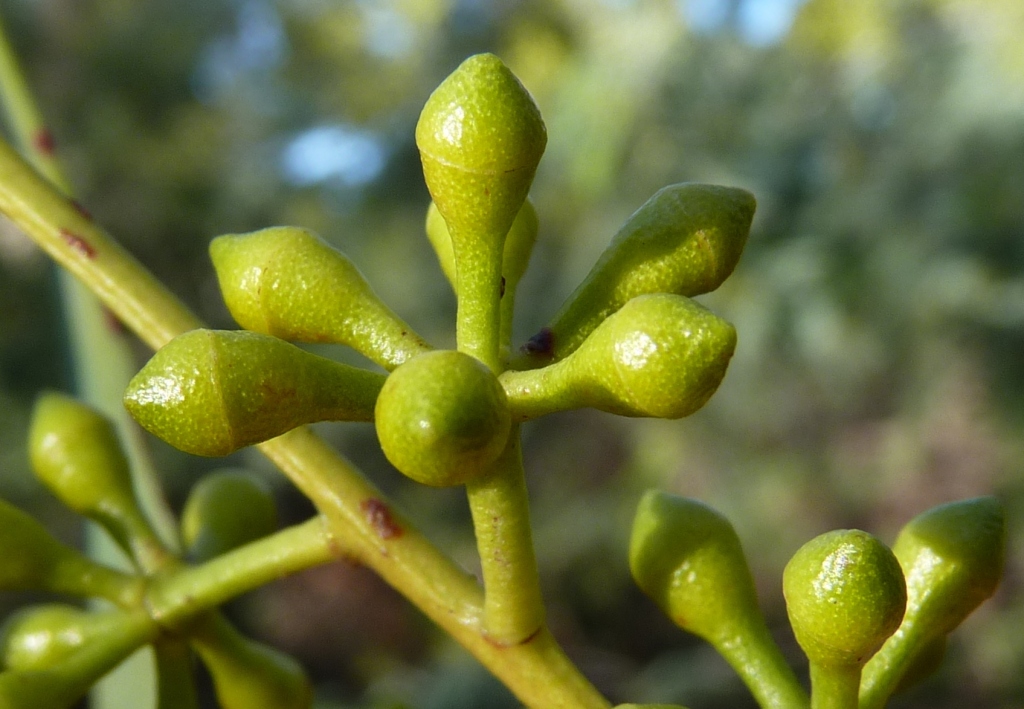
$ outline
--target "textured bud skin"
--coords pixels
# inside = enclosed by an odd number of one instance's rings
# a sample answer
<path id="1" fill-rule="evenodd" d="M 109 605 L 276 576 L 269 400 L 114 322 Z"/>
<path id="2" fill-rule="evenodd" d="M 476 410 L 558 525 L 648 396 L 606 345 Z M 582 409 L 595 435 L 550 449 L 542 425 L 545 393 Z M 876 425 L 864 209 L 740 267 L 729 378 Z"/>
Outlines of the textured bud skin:
<path id="1" fill-rule="evenodd" d="M 523 372 L 506 372 L 502 377 L 514 416 L 523 420 L 554 411 L 582 407 L 591 407 L 625 416 L 678 418 L 692 414 L 707 402 L 721 383 L 735 348 L 736 334 L 733 326 L 696 303 L 681 296 L 654 294 L 635 298 L 602 323 L 578 350 L 569 357 L 545 368 Z"/>
<path id="2" fill-rule="evenodd" d="M 818 536 L 799 549 L 784 570 L 783 585 L 790 621 L 797 639 L 811 663 L 824 667 L 861 667 L 899 626 L 905 612 L 907 596 L 902 570 L 893 553 L 874 536 L 858 530 L 837 530 Z"/>
<path id="3" fill-rule="evenodd" d="M 425 179 L 432 197 L 456 239 L 471 234 L 505 235 L 524 201 L 546 144 L 546 129 L 533 99 L 508 68 L 493 54 L 479 54 L 466 59 L 430 96 L 424 107 L 416 127 L 416 142 L 420 151 Z"/>
<path id="4" fill-rule="evenodd" d="M 293 341 L 337 343 L 352 347 L 390 371 L 413 356 L 431 349 L 402 320 L 383 304 L 350 260 L 311 232 L 297 227 L 273 227 L 248 234 L 220 236 L 210 243 L 210 253 L 225 301 L 233 317 L 244 329 Z"/>
<path id="5" fill-rule="evenodd" d="M 209 560 L 242 545 L 273 533 L 277 528 L 277 513 L 273 497 L 268 487 L 245 472 L 238 470 L 221 470 L 208 474 L 194 486 L 186 502 L 182 515 L 182 538 L 191 560 L 198 562 Z"/>
<path id="6" fill-rule="evenodd" d="M 388 378 L 377 401 L 376 427 L 382 448 L 389 461 L 403 474 L 421 483 L 434 486 L 450 486 L 462 484 L 487 472 L 503 450 L 512 425 L 504 390 L 489 369 L 476 359 L 456 351 L 436 351 L 418 357 L 397 369 Z"/>
<path id="7" fill-rule="evenodd" d="M 538 218 L 533 204 L 527 199 L 517 215 L 506 237 L 503 250 L 502 273 L 506 290 L 514 290 L 526 269 L 535 244 L 538 230 Z M 428 209 L 426 221 L 426 233 L 438 258 L 441 268 L 453 289 L 457 291 L 457 275 L 451 237 L 446 222 L 433 201 Z"/>
<path id="8" fill-rule="evenodd" d="M 711 185 L 686 183 L 668 186 L 656 193 L 629 218 L 582 283 L 570 297 L 547 329 L 553 347 L 537 354 L 537 360 L 560 359 L 575 351 L 597 326 L 633 298 L 650 293 L 668 293 L 690 297 L 714 290 L 732 273 L 744 248 L 756 207 L 754 196 L 742 189 Z"/>
<path id="9" fill-rule="evenodd" d="M 178 336 L 159 351 L 130 382 L 123 401 L 131 414 L 148 431 L 183 451 L 203 456 L 222 456 L 246 446 L 275 437 L 303 424 L 326 420 L 371 421 L 375 400 L 384 380 L 383 375 L 351 367 L 306 352 L 279 339 L 249 332 L 197 330 Z"/>
<path id="10" fill-rule="evenodd" d="M 76 607 L 62 604 L 51 604 L 26 608 L 9 617 L 0 631 L 0 658 L 5 669 L 26 671 L 47 669 L 64 659 L 91 639 L 110 633 L 124 623 L 125 615 L 120 611 L 88 612 Z"/>
<path id="11" fill-rule="evenodd" d="M 730 522 L 712 509 L 697 501 L 650 490 L 641 499 L 633 525 L 629 556 L 631 573 L 637 584 L 680 627 L 713 642 L 740 634 L 750 619 L 759 616 L 753 580 L 738 538 Z"/>
<path id="12" fill-rule="evenodd" d="M 918 515 L 905 526 L 892 549 L 905 572 L 908 595 L 907 610 L 901 626 L 865 667 L 861 694 L 865 707 L 881 706 L 899 682 L 909 683 L 914 679 L 909 673 L 922 677 L 925 671 L 933 668 L 927 657 L 929 649 L 941 658 L 938 648 L 944 648 L 946 635 L 956 628 L 974 609 L 995 592 L 1003 572 L 1006 538 L 1005 512 L 996 497 L 982 497 L 941 505 Z"/>

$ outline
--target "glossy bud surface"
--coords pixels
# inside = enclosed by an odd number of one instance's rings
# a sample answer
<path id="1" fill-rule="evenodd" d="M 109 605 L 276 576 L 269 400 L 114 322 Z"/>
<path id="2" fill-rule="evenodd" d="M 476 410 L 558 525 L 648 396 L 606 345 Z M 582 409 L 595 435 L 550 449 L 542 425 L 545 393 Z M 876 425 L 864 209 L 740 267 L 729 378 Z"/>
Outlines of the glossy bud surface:
<path id="1" fill-rule="evenodd" d="M 0 653 L 3 665 L 6 669 L 21 670 L 39 670 L 47 668 L 64 659 L 91 639 L 107 634 L 125 623 L 124 614 L 118 611 L 89 612 L 77 607 L 61 604 L 51 604 L 26 608 L 13 615 L 6 621 L 0 634 Z"/>
<path id="2" fill-rule="evenodd" d="M 345 365 L 306 352 L 277 338 L 247 332 L 196 330 L 177 337 L 158 352 L 130 382 L 124 400 L 131 415 L 150 432 L 183 451 L 203 456 L 222 456 L 246 446 L 275 437 L 303 424 L 326 420 L 371 421 L 375 401 L 385 376 Z"/>
<path id="3" fill-rule="evenodd" d="M 377 401 L 376 428 L 383 450 L 389 461 L 406 476 L 427 485 L 450 486 L 462 484 L 483 474 L 498 458 L 505 446 L 512 424 L 504 392 L 494 375 L 478 360 L 456 351 L 436 351 L 418 357 L 395 370 L 388 378 Z"/>
<path id="4" fill-rule="evenodd" d="M 906 608 L 906 587 L 900 565 L 891 551 L 871 534 L 857 530 L 837 530 L 817 537 L 801 547 L 786 566 L 783 577 L 784 594 L 791 623 L 797 639 L 811 663 L 827 667 L 859 667 L 869 659 L 900 624 Z"/>
<path id="5" fill-rule="evenodd" d="M 602 322 L 633 298 L 649 293 L 667 293 L 691 297 L 714 290 L 733 272 L 745 245 L 756 206 L 755 198 L 745 190 L 714 185 L 685 183 L 664 187 L 636 211 L 619 231 L 586 278 L 565 303 L 543 335 L 550 342 L 542 348 L 536 340 L 529 341 L 523 350 L 538 363 L 561 359 L 575 351 Z"/>
<path id="6" fill-rule="evenodd" d="M 293 341 L 338 343 L 352 347 L 389 371 L 414 356 L 430 349 L 402 320 L 383 304 L 351 261 L 312 232 L 296 227 L 274 227 L 247 234 L 219 236 L 210 243 L 210 252 L 225 301 L 233 317 L 244 329 Z"/>

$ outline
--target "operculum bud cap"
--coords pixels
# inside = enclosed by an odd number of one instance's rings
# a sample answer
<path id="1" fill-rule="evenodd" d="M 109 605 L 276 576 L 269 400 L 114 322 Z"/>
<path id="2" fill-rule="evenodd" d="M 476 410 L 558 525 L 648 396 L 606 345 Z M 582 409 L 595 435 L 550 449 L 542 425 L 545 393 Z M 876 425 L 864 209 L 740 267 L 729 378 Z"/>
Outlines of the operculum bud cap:
<path id="1" fill-rule="evenodd" d="M 494 374 L 483 363 L 468 355 L 454 351 L 436 351 L 418 356 L 397 369 L 388 377 L 377 401 L 375 418 L 378 437 L 386 457 L 403 474 L 421 483 L 434 486 L 451 486 L 463 484 L 485 473 L 503 451 L 512 426 L 505 393 Z"/>
<path id="2" fill-rule="evenodd" d="M 906 608 L 907 595 L 905 581 L 898 561 L 889 548 L 870 534 L 857 530 L 838 530 L 816 537 L 798 550 L 784 570 L 783 588 L 791 624 L 797 639 L 810 661 L 824 667 L 858 667 L 864 664 L 899 626 Z"/>

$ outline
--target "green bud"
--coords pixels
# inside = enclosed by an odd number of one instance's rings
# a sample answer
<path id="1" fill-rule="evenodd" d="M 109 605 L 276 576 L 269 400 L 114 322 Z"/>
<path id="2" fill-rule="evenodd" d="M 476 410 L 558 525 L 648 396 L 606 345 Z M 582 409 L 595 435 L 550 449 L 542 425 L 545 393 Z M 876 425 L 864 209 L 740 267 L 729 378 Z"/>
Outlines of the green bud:
<path id="1" fill-rule="evenodd" d="M 376 427 L 382 448 L 389 461 L 403 474 L 421 483 L 434 486 L 452 486 L 466 483 L 488 471 L 503 451 L 511 426 L 511 419 L 504 391 L 490 370 L 473 357 L 454 351 L 436 351 L 419 356 L 397 369 L 388 378 L 378 398 L 376 410 Z"/>
<path id="2" fill-rule="evenodd" d="M 244 329 L 293 341 L 337 343 L 352 347 L 388 370 L 431 348 L 408 325 L 383 304 L 351 261 L 312 232 L 296 227 L 274 227 L 247 234 L 219 236 L 210 243 L 210 253 L 225 301 L 233 317 Z"/>
<path id="3" fill-rule="evenodd" d="M 906 584 L 898 561 L 888 547 L 871 535 L 857 530 L 838 530 L 818 536 L 799 549 L 784 569 L 783 586 L 790 620 L 797 640 L 812 664 L 827 668 L 860 668 L 898 627 L 904 615 L 907 597 Z"/>
<path id="4" fill-rule="evenodd" d="M 601 324 L 575 353 L 563 360 L 538 370 L 504 372 L 501 377 L 515 420 L 525 420 L 559 410 L 590 407 L 625 416 L 644 416 L 674 419 L 692 414 L 706 403 L 722 381 L 735 347 L 736 335 L 734 327 L 696 303 L 682 296 L 655 294 L 633 299 Z"/>
<path id="5" fill-rule="evenodd" d="M 534 364 L 561 359 L 574 352 L 603 321 L 632 299 L 648 293 L 668 293 L 691 297 L 714 290 L 731 274 L 737 263 L 746 241 L 756 206 L 754 196 L 743 189 L 689 183 L 668 186 L 659 191 L 634 213 L 619 231 L 586 278 L 562 307 L 550 325 L 524 346 L 524 352 Z"/>
<path id="6" fill-rule="evenodd" d="M 245 472 L 238 470 L 220 470 L 207 475 L 193 487 L 182 513 L 182 537 L 190 559 L 197 562 L 206 561 L 247 543 L 273 533 L 277 528 L 277 514 L 273 497 L 268 487 Z"/>
<path id="7" fill-rule="evenodd" d="M 738 538 L 730 522 L 712 509 L 697 501 L 651 490 L 641 498 L 634 521 L 630 545 L 630 569 L 637 584 L 680 627 L 712 642 L 735 635 L 737 626 L 746 626 L 751 619 L 760 617 L 753 580 Z"/>
<path id="8" fill-rule="evenodd" d="M 772 638 L 758 606 L 754 583 L 738 537 L 727 519 L 702 503 L 650 489 L 641 499 L 633 525 L 629 555 L 631 572 L 637 584 L 680 627 L 709 641 L 736 670 L 762 706 L 773 708 L 806 705 L 806 694 Z"/>
<path id="9" fill-rule="evenodd" d="M 1002 576 L 1005 553 L 1005 515 L 1000 503 L 994 497 L 982 497 L 938 506 L 919 515 L 906 525 L 898 537 L 893 550 L 906 575 L 908 598 L 906 615 L 899 629 L 865 668 L 861 695 L 866 707 L 881 707 L 894 690 L 900 679 L 926 650 L 929 645 L 941 640 L 954 629 L 979 605 L 994 593 Z"/>
<path id="10" fill-rule="evenodd" d="M 220 616 L 207 616 L 192 636 L 193 645 L 212 675 L 219 706 L 224 709 L 307 709 L 312 706 L 313 696 L 311 684 L 301 666 L 291 657 L 242 635 Z"/>
<path id="11" fill-rule="evenodd" d="M 0 707 L 7 709 L 68 709 L 84 696 L 91 686 L 143 644 L 152 640 L 155 633 L 155 625 L 143 611 L 128 614 L 114 611 L 105 622 L 103 632 L 91 633 L 87 640 L 79 644 L 72 640 L 73 647 L 63 647 L 56 651 L 60 659 L 45 667 L 10 669 L 0 674 Z M 29 659 L 33 662 L 42 658 L 37 656 Z"/>
<path id="12" fill-rule="evenodd" d="M 546 144 L 546 131 L 538 109 L 529 94 L 507 67 L 493 54 L 479 54 L 466 59 L 430 96 L 424 107 L 416 127 L 416 142 L 420 152 L 427 186 L 456 243 L 455 254 L 459 254 L 459 240 L 486 234 L 503 240 L 525 199 Z"/>
<path id="13" fill-rule="evenodd" d="M 196 455 L 223 456 L 241 448 L 273 438 L 303 424 L 326 420 L 371 421 L 375 400 L 385 376 L 352 367 L 304 351 L 276 338 L 249 332 L 196 330 L 180 335 L 157 352 L 129 384 L 124 399 L 126 408 L 144 428 L 177 448 Z"/>
<path id="14" fill-rule="evenodd" d="M 0 499 L 0 552 L 4 561 L 0 566 L 0 590 L 42 590 L 88 597 L 95 596 L 122 603 L 140 592 L 136 580 L 95 563 L 53 538 L 42 525 L 25 513 Z"/>
<path id="15" fill-rule="evenodd" d="M 50 604 L 22 609 L 7 620 L 0 632 L 0 659 L 6 669 L 25 671 L 46 669 L 65 659 L 82 646 L 96 638 L 106 635 L 125 624 L 125 614 L 120 611 L 88 612 L 80 608 L 63 604 Z"/>
<path id="16" fill-rule="evenodd" d="M 29 435 L 29 453 L 35 475 L 69 508 L 101 524 L 125 551 L 137 556 L 136 552 L 144 548 L 161 553 L 160 542 L 137 503 L 128 464 L 112 424 L 96 411 L 72 398 L 58 393 L 46 393 L 36 403 Z"/>

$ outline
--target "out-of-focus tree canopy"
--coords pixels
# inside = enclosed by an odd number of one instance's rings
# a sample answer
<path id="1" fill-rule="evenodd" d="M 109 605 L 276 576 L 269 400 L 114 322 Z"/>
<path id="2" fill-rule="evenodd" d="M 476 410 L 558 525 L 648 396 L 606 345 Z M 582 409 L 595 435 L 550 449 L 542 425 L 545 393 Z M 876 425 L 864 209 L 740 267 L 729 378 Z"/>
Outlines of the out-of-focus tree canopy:
<path id="1" fill-rule="evenodd" d="M 749 246 L 733 278 L 703 300 L 738 327 L 739 345 L 726 381 L 707 409 L 683 421 L 620 420 L 594 411 L 560 415 L 525 428 L 536 537 L 553 629 L 597 686 L 618 701 L 680 702 L 695 707 L 754 706 L 727 666 L 705 646 L 679 632 L 631 585 L 625 561 L 628 524 L 642 489 L 653 486 L 700 498 L 733 519 L 754 566 L 763 604 L 791 658 L 800 663 L 781 605 L 781 568 L 802 542 L 830 528 L 858 526 L 891 541 L 903 522 L 933 504 L 991 492 L 1003 497 L 1012 521 L 1024 512 L 1024 24 L 1020 0 L 561 0 L 3 0 L 0 7 L 85 206 L 206 319 L 230 328 L 205 250 L 211 237 L 280 223 L 311 227 L 352 257 L 384 300 L 438 346 L 453 344 L 454 301 L 422 233 L 427 200 L 412 135 L 419 110 L 432 89 L 469 53 L 499 53 L 533 93 L 547 122 L 550 143 L 532 192 L 541 220 L 540 242 L 519 296 L 518 342 L 541 327 L 578 283 L 625 218 L 662 185 L 687 180 L 747 187 L 760 201 Z M 269 587 L 241 601 L 235 609 L 255 632 L 295 654 L 315 673 L 323 707 L 514 707 L 493 682 L 367 572 L 336 564 Z M 52 518 L 68 535 L 74 528 L 30 478 L 22 444 L 35 390 L 68 385 L 52 276 L 44 258 L 8 225 L 0 228 L 0 493 Z M 1024 547 L 1020 524 L 1013 523 L 1004 589 L 956 634 L 941 674 L 893 705 L 904 707 L 1012 707 L 1024 703 Z M 476 565 L 465 504 L 459 493 L 415 488 L 386 466 L 370 427 L 338 425 L 323 430 L 462 563 Z M 170 494 L 179 505 L 190 482 L 216 464 L 156 447 Z M 291 520 L 310 511 L 281 483 Z M 257 457 L 242 452 L 235 462 L 263 468 Z"/>

